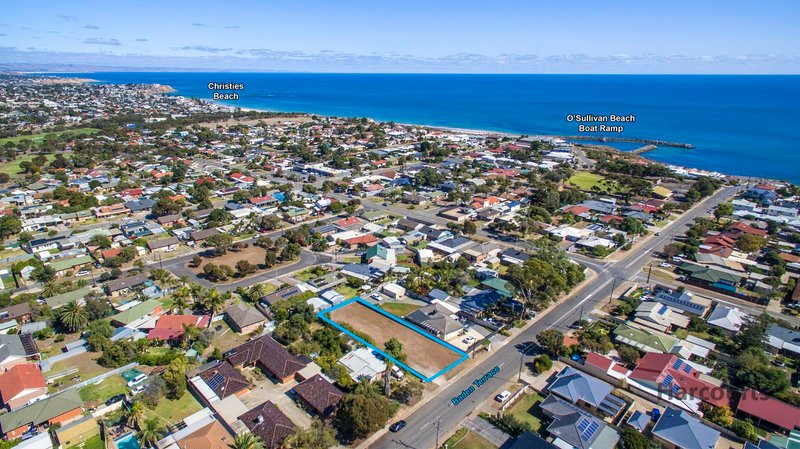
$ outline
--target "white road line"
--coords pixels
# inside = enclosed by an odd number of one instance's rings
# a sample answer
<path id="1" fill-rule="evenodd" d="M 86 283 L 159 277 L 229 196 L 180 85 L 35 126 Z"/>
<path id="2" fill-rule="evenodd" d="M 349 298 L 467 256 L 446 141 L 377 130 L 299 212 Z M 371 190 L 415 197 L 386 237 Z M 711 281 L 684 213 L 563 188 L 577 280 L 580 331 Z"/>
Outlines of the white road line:
<path id="1" fill-rule="evenodd" d="M 596 289 L 595 292 L 589 294 L 585 298 L 556 320 L 556 323 L 560 322 L 567 316 L 590 299 L 596 292 L 601 290 L 607 285 L 612 282 L 612 279 L 609 279 Z M 555 323 L 552 325 L 547 328 L 549 329 L 555 327 Z"/>

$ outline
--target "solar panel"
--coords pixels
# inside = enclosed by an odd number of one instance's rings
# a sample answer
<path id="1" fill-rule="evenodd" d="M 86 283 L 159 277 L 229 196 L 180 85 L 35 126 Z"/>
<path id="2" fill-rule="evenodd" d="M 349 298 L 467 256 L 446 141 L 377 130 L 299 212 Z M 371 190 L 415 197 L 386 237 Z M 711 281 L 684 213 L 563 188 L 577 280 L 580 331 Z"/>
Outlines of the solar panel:
<path id="1" fill-rule="evenodd" d="M 674 384 L 671 389 L 674 396 L 678 394 L 680 390 L 680 386 L 678 384 Z"/>
<path id="2" fill-rule="evenodd" d="M 578 428 L 578 429 L 580 432 L 584 432 L 589 426 L 590 425 L 590 421 L 588 419 L 584 419 L 579 423 Z"/>
<path id="3" fill-rule="evenodd" d="M 686 373 L 690 373 L 692 368 L 691 367 L 690 365 L 686 364 L 685 366 L 684 364 L 683 371 Z"/>
<path id="4" fill-rule="evenodd" d="M 225 381 L 225 377 L 220 373 L 216 373 L 213 377 L 214 381 L 220 384 L 221 384 Z"/>
<path id="5" fill-rule="evenodd" d="M 594 433 L 598 430 L 599 426 L 600 425 L 596 422 L 592 422 L 588 428 L 582 433 L 581 438 L 585 441 L 589 441 L 592 437 Z"/>
<path id="6" fill-rule="evenodd" d="M 659 315 L 662 315 L 668 310 L 668 306 L 664 305 L 662 305 L 658 312 Z"/>
<path id="7" fill-rule="evenodd" d="M 672 367 L 674 369 L 679 369 L 682 364 L 682 360 L 677 358 Z"/>
<path id="8" fill-rule="evenodd" d="M 663 386 L 669 387 L 672 383 L 674 379 L 672 375 L 667 375 L 664 379 L 662 383 Z"/>
<path id="9" fill-rule="evenodd" d="M 213 376 L 212 378 L 207 381 L 207 385 L 213 390 L 215 390 L 218 388 L 219 384 L 214 378 Z"/>

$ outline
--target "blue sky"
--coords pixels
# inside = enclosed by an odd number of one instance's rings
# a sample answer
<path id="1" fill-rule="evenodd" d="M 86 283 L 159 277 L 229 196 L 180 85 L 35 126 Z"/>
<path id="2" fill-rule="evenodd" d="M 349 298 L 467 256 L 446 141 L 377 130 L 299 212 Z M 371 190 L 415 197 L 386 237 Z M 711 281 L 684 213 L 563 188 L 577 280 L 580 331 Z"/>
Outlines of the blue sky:
<path id="1" fill-rule="evenodd" d="M 250 71 L 528 73 L 800 73 L 800 33 L 795 23 L 800 16 L 800 2 L 790 0 L 758 1 L 583 1 L 507 1 L 503 0 L 421 1 L 235 1 L 64 1 L 54 2 L 0 0 L 0 64 L 67 64 L 139 68 L 204 69 Z"/>

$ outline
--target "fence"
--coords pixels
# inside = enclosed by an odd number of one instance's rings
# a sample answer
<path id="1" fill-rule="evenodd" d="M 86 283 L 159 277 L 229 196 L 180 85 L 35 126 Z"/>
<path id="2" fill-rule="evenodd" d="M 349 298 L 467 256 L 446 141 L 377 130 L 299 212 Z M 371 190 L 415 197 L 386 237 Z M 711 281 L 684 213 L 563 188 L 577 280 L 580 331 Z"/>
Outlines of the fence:
<path id="1" fill-rule="evenodd" d="M 70 389 L 79 388 L 100 382 L 111 376 L 116 375 L 135 367 L 140 364 L 137 362 L 132 362 L 128 364 L 105 373 L 99 375 L 95 377 L 78 383 L 68 387 L 60 391 L 65 391 Z"/>
<path id="2" fill-rule="evenodd" d="M 501 411 L 505 411 L 509 408 L 512 407 L 517 400 L 526 394 L 527 390 L 529 387 L 529 383 L 524 383 L 523 387 L 516 393 L 507 400 L 500 408 Z"/>

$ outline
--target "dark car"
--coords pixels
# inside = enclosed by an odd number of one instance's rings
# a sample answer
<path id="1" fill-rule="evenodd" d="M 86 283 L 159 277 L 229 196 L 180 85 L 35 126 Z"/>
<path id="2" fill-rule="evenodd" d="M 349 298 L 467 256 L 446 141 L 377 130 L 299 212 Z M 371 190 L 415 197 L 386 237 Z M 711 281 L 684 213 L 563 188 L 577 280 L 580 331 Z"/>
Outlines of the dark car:
<path id="1" fill-rule="evenodd" d="M 118 394 L 114 396 L 113 396 L 107 400 L 105 404 L 108 406 L 121 401 L 125 399 L 125 395 L 123 394 Z"/>
<path id="2" fill-rule="evenodd" d="M 406 420 L 401 420 L 391 425 L 389 429 L 392 432 L 397 432 L 404 428 L 407 424 Z"/>

